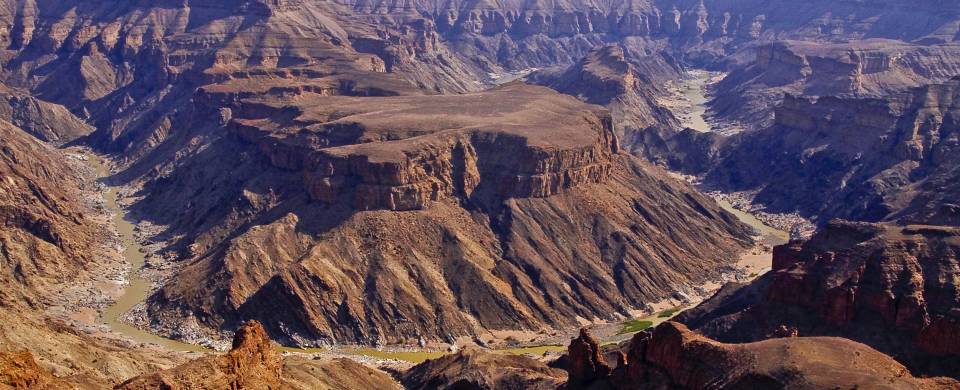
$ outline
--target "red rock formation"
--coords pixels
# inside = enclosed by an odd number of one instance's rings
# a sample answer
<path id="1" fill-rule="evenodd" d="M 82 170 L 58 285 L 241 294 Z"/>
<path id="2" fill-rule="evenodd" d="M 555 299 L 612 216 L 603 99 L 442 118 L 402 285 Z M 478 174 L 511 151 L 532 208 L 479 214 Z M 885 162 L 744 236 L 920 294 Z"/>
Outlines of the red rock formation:
<path id="1" fill-rule="evenodd" d="M 960 252 L 960 232 L 955 228 L 924 226 L 899 226 L 832 222 L 808 242 L 795 242 L 775 249 L 773 272 L 749 286 L 719 294 L 696 309 L 680 315 L 679 319 L 700 331 L 724 341 L 746 341 L 762 339 L 787 326 L 804 336 L 839 335 L 863 342 L 900 360 L 916 372 L 956 376 L 960 360 L 956 347 L 959 333 L 957 314 L 960 303 L 954 293 Z"/>
<path id="2" fill-rule="evenodd" d="M 723 344 L 694 333 L 680 323 L 668 322 L 658 326 L 654 331 L 638 333 L 624 349 L 628 361 L 608 375 L 586 383 L 570 381 L 566 386 L 571 389 L 605 388 L 618 389 L 649 389 L 672 388 L 697 389 L 726 388 L 838 388 L 855 387 L 885 389 L 913 388 L 920 389 L 934 389 L 957 388 L 960 382 L 947 378 L 916 378 L 910 375 L 903 366 L 891 358 L 864 345 L 841 338 L 819 337 L 804 337 L 782 338 L 744 344 Z"/>
<path id="3" fill-rule="evenodd" d="M 581 329 L 579 336 L 571 341 L 567 351 L 568 363 L 567 370 L 569 374 L 568 383 L 573 386 L 579 386 L 586 385 L 605 378 L 609 376 L 611 372 L 611 368 L 606 363 L 603 358 L 598 341 L 585 329 Z"/>
<path id="4" fill-rule="evenodd" d="M 232 349 L 223 356 L 209 356 L 194 360 L 172 369 L 135 377 L 119 385 L 117 389 L 158 389 L 162 388 L 185 389 L 279 389 L 281 385 L 281 358 L 279 352 L 273 346 L 262 325 L 255 322 L 250 322 L 239 328 L 235 336 Z"/>

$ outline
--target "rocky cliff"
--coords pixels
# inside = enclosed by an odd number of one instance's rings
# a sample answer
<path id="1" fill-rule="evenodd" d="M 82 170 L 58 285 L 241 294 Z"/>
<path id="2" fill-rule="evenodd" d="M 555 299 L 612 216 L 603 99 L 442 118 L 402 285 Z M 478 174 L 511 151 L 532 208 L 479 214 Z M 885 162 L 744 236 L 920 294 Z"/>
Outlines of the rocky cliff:
<path id="1" fill-rule="evenodd" d="M 119 385 L 116 389 L 158 389 L 162 388 L 205 389 L 232 389 L 236 388 L 263 389 L 275 389 L 281 387 L 281 372 L 282 364 L 280 354 L 274 347 L 262 326 L 255 322 L 250 322 L 239 328 L 234 337 L 232 349 L 222 356 L 207 356 L 184 364 L 168 370 L 147 374 L 130 379 Z"/>
<path id="2" fill-rule="evenodd" d="M 595 48 L 585 57 L 569 67 L 552 68 L 535 72 L 524 79 L 529 82 L 543 85 L 593 104 L 604 105 L 610 110 L 616 131 L 624 149 L 633 154 L 651 160 L 656 160 L 659 154 L 648 150 L 659 150 L 662 139 L 671 137 L 681 127 L 679 121 L 670 110 L 658 103 L 658 98 L 667 94 L 663 86 L 667 80 L 679 79 L 683 70 L 676 61 L 665 54 L 646 56 L 631 55 L 621 46 L 608 45 Z"/>
<path id="3" fill-rule="evenodd" d="M 827 337 L 787 337 L 742 344 L 724 344 L 695 333 L 682 324 L 668 321 L 651 331 L 638 333 L 623 349 L 614 368 L 601 361 L 572 360 L 584 348 L 596 349 L 596 341 L 587 336 L 585 341 L 571 343 L 569 354 L 571 374 L 567 389 L 648 389 L 671 388 L 699 389 L 810 388 L 864 387 L 882 389 L 933 389 L 956 388 L 960 383 L 950 378 L 919 378 L 911 376 L 904 366 L 887 356 L 867 346 L 843 338 Z M 573 376 L 575 370 L 586 370 L 587 375 Z"/>
<path id="4" fill-rule="evenodd" d="M 298 101 L 296 110 L 304 113 L 291 124 L 277 123 L 274 117 L 258 120 L 237 119 L 238 132 L 242 138 L 257 145 L 277 168 L 304 172 L 304 187 L 311 199 L 334 204 L 344 198 L 357 210 L 406 210 L 427 208 L 429 203 L 459 196 L 474 200 L 475 206 L 484 207 L 511 198 L 547 197 L 582 184 L 605 182 L 610 175 L 611 163 L 619 149 L 608 114 L 594 111 L 572 99 L 513 83 L 484 93 L 450 96 L 436 96 L 375 99 L 305 98 Z M 292 110 L 292 107 L 275 107 L 276 111 Z"/>
<path id="5" fill-rule="evenodd" d="M 830 224 L 807 242 L 796 242 L 776 248 L 772 272 L 749 285 L 728 287 L 699 307 L 680 315 L 679 320 L 699 331 L 723 341 L 741 342 L 765 339 L 785 329 L 802 336 L 841 336 L 865 343 L 896 358 L 918 373 L 956 376 L 960 369 L 956 346 L 959 339 L 957 309 L 960 303 L 955 292 L 957 282 L 959 232 L 954 228 L 926 226 L 895 226 L 837 221 Z"/>
<path id="6" fill-rule="evenodd" d="M 190 262 L 149 301 L 153 324 L 177 337 L 192 337 L 179 324 L 197 321 L 207 334 L 248 318 L 258 318 L 281 342 L 306 345 L 345 342 L 408 343 L 422 337 L 437 340 L 473 335 L 481 329 L 536 329 L 573 326 L 577 320 L 606 317 L 658 299 L 712 277 L 748 242 L 744 227 L 704 197 L 660 171 L 620 153 L 609 117 L 603 110 L 541 87 L 511 84 L 486 92 L 454 96 L 334 97 L 306 94 L 296 98 L 272 102 L 254 98 L 240 102 L 229 128 L 232 135 L 182 163 L 140 204 L 142 212 L 185 232 L 187 239 L 173 243 Z M 655 275 L 637 277 L 642 269 L 657 270 Z M 231 166 L 232 176 L 222 176 L 223 166 Z M 169 204 L 187 204 L 186 209 L 169 208 Z M 712 256 L 701 256 L 707 246 Z"/>
<path id="7" fill-rule="evenodd" d="M 955 169 L 958 165 L 953 151 L 957 146 L 956 104 L 958 79 L 875 98 L 833 97 L 812 98 L 788 96 L 777 109 L 775 123 L 764 129 L 727 138 L 710 140 L 707 147 L 695 142 L 688 143 L 700 158 L 699 163 L 706 184 L 729 191 L 745 191 L 755 193 L 755 201 L 767 206 L 769 210 L 788 212 L 797 211 L 822 223 L 834 218 L 868 221 L 901 221 L 916 223 L 956 225 L 958 220 Z"/>
<path id="8" fill-rule="evenodd" d="M 889 38 L 930 42 L 951 42 L 957 38 L 956 22 L 960 8 L 929 0 L 915 6 L 887 0 L 836 3 L 827 1 L 814 1 L 800 5 L 787 1 L 695 1 L 691 0 L 665 1 L 632 0 L 609 3 L 575 0 L 562 2 L 548 6 L 536 2 L 521 0 L 494 3 L 480 2 L 465 4 L 423 0 L 402 4 L 340 0 L 358 15 L 379 23 L 400 24 L 411 21 L 429 20 L 451 49 L 482 69 L 493 71 L 500 68 L 519 69 L 574 63 L 602 43 L 617 42 L 634 48 L 656 50 L 668 46 L 676 48 L 689 60 L 700 63 L 711 63 L 750 41 L 791 38 L 818 41 L 872 38 Z"/>
<path id="9" fill-rule="evenodd" d="M 944 82 L 960 74 L 960 64 L 957 59 L 960 47 L 953 43 L 930 45 L 911 43 L 896 40 L 875 38 L 866 40 L 835 43 L 800 41 L 783 41 L 750 45 L 737 54 L 751 59 L 732 66 L 733 70 L 726 78 L 715 86 L 710 106 L 719 117 L 748 129 L 761 129 L 774 123 L 774 108 L 782 102 L 785 95 L 817 97 L 826 96 L 880 98 L 923 85 Z"/>

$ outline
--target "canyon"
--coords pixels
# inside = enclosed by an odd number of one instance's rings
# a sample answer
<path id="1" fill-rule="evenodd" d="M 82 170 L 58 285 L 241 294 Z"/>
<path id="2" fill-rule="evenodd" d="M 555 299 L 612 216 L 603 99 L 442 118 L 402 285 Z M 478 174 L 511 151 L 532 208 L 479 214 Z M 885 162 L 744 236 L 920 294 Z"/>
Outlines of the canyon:
<path id="1" fill-rule="evenodd" d="M 957 173 L 960 6 L 942 1 L 625 0 L 621 1 L 394 2 L 289 0 L 161 1 L 5 0 L 0 8 L 0 321 L 0 388 L 380 388 L 577 389 L 676 388 L 960 388 L 957 241 L 960 212 Z"/>

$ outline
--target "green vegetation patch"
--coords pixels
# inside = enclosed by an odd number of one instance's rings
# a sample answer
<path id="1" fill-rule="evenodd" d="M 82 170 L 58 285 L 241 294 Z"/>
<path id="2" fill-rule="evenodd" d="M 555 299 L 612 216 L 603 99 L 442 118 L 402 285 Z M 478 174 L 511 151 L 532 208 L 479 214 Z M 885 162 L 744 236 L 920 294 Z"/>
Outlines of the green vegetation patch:
<path id="1" fill-rule="evenodd" d="M 660 318 L 669 318 L 675 315 L 680 309 L 681 308 L 675 308 L 671 309 L 665 310 L 659 313 L 658 316 Z"/>
<path id="2" fill-rule="evenodd" d="M 653 322 L 646 320 L 631 320 L 623 323 L 623 328 L 617 334 L 637 333 L 653 326 Z"/>

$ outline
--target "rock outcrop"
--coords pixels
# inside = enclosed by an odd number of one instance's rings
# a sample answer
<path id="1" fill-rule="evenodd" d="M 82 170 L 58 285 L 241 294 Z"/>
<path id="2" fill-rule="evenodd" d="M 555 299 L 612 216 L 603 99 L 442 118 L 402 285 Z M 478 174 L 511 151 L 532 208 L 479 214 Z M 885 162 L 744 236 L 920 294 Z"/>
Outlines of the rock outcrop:
<path id="1" fill-rule="evenodd" d="M 523 389 L 540 390 L 557 389 L 564 383 L 565 377 L 563 370 L 552 368 L 539 361 L 523 356 L 472 349 L 468 349 L 457 353 L 430 360 L 413 367 L 403 374 L 402 382 L 407 390 L 447 389 L 506 390 L 513 389 Z"/>
<path id="2" fill-rule="evenodd" d="M 626 357 L 613 371 L 606 375 L 596 371 L 596 378 L 589 383 L 567 382 L 568 389 L 649 389 L 672 388 L 697 389 L 721 388 L 729 389 L 776 388 L 834 388 L 857 387 L 884 389 L 933 389 L 956 388 L 960 382 L 947 378 L 918 378 L 911 376 L 904 366 L 889 357 L 866 346 L 846 339 L 829 337 L 803 337 L 781 338 L 743 344 L 724 344 L 698 334 L 675 322 L 666 322 L 653 330 L 638 333 L 622 351 Z M 572 343 L 571 353 L 576 352 Z"/>
<path id="3" fill-rule="evenodd" d="M 960 321 L 957 316 L 959 304 L 956 293 L 960 231 L 954 228 L 917 225 L 897 226 L 836 221 L 831 223 L 807 242 L 796 242 L 774 249 L 773 272 L 746 286 L 729 286 L 697 308 L 681 314 L 678 319 L 698 331 L 722 341 L 741 342 L 760 340 L 780 334 L 784 328 L 803 336 L 841 336 L 865 343 L 896 358 L 918 373 L 956 376 L 960 369 L 960 356 L 957 351 Z"/>
<path id="4" fill-rule="evenodd" d="M 257 322 L 251 321 L 240 327 L 234 337 L 232 349 L 223 355 L 211 354 L 185 363 L 173 368 L 145 374 L 132 378 L 118 385 L 116 389 L 253 389 L 400 389 L 399 384 L 385 373 L 347 359 L 323 360 L 308 360 L 294 356 L 282 357 L 278 348 L 272 343 L 263 327 Z"/>
<path id="5" fill-rule="evenodd" d="M 604 381 L 610 376 L 612 369 L 606 362 L 602 353 L 600 343 L 585 329 L 581 329 L 579 336 L 571 341 L 567 353 L 567 364 L 568 378 L 567 382 L 572 388 L 585 387 L 595 382 Z"/>
<path id="6" fill-rule="evenodd" d="M 171 369 L 143 375 L 130 379 L 119 385 L 116 389 L 161 389 L 165 388 L 184 389 L 279 389 L 281 385 L 281 377 L 282 361 L 279 353 L 273 346 L 262 325 L 250 321 L 239 328 L 234 338 L 232 349 L 222 356 L 208 356 L 194 360 Z"/>

